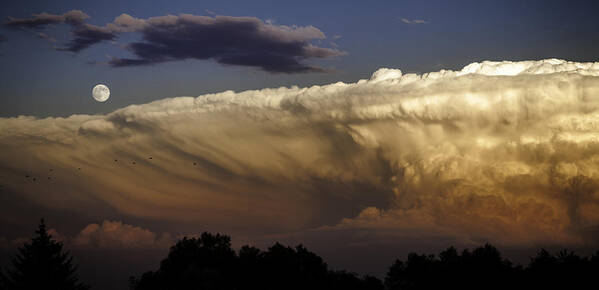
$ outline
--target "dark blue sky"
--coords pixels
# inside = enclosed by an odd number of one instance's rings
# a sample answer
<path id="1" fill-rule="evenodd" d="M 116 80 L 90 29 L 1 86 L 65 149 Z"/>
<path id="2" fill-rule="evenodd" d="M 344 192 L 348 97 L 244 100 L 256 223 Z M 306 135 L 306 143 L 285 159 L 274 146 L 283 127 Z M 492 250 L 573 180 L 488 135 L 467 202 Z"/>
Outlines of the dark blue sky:
<path id="1" fill-rule="evenodd" d="M 458 69 L 471 62 L 485 60 L 515 60 L 557 58 L 579 61 L 599 61 L 599 1 L 403 1 L 188 1 L 2 1 L 0 15 L 4 22 L 8 17 L 25 18 L 41 12 L 61 14 L 73 9 L 81 10 L 90 16 L 86 23 L 103 26 L 123 13 L 139 18 L 185 13 L 199 15 L 251 16 L 280 25 L 314 26 L 323 32 L 328 38 L 310 42 L 320 47 L 335 48 L 331 41 L 347 55 L 305 61 L 329 71 L 301 73 L 271 73 L 252 67 L 220 64 L 212 60 L 190 60 L 163 62 L 149 66 L 111 67 L 105 64 L 109 57 L 132 57 L 131 53 L 122 48 L 128 43 L 139 40 L 139 35 L 125 34 L 118 37 L 114 43 L 103 42 L 76 53 L 55 50 L 52 46 L 61 46 L 71 38 L 69 26 L 65 24 L 52 25 L 40 30 L 31 30 L 0 28 L 0 82 L 0 116 L 5 117 L 21 115 L 46 116 L 66 116 L 79 113 L 105 113 L 129 104 L 144 103 L 161 98 L 185 95 L 192 96 L 226 90 L 242 90 L 295 85 L 304 86 L 342 81 L 351 82 L 368 77 L 379 67 L 401 68 L 404 72 L 424 72 L 442 69 Z M 91 89 L 96 83 L 106 83 L 112 90 L 110 101 L 99 104 L 90 97 Z M 36 36 L 39 31 L 58 40 L 53 43 Z M 401 20 L 423 20 L 427 23 L 406 23 Z"/>

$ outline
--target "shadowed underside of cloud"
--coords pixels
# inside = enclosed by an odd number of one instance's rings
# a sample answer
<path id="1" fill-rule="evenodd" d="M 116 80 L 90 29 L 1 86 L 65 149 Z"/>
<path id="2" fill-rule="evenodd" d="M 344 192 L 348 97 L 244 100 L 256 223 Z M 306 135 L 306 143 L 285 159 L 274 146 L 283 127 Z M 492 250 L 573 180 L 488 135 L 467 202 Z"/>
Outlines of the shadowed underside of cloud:
<path id="1" fill-rule="evenodd" d="M 304 27 L 277 25 L 252 17 L 215 16 L 213 17 L 184 14 L 177 16 L 171 15 L 141 19 L 124 14 L 104 26 L 91 25 L 83 22 L 88 16 L 80 11 L 73 10 L 62 15 L 56 15 L 44 13 L 36 15 L 32 18 L 11 18 L 3 24 L 9 27 L 41 28 L 49 24 L 68 23 L 73 27 L 73 39 L 62 50 L 78 52 L 97 43 L 114 40 L 122 33 L 140 33 L 143 41 L 127 44 L 128 48 L 137 58 L 114 58 L 109 61 L 110 65 L 116 67 L 150 65 L 164 62 L 191 59 L 207 60 L 211 59 L 222 64 L 256 67 L 269 72 L 278 73 L 295 73 L 324 71 L 323 69 L 305 64 L 305 60 L 315 58 L 325 58 L 343 55 L 341 50 L 315 46 L 309 41 L 326 38 L 323 32 L 312 26 Z"/>
<path id="2" fill-rule="evenodd" d="M 310 58 L 323 58 L 341 55 L 340 51 L 332 49 L 317 47 L 309 44 L 309 40 L 325 38 L 324 34 L 314 26 L 300 27 L 291 27 L 268 24 L 259 19 L 251 17 L 241 17 L 219 16 L 212 17 L 189 15 L 185 14 L 178 16 L 170 16 L 156 17 L 145 20 L 131 18 L 127 15 L 122 15 L 114 21 L 116 29 L 132 29 L 141 31 L 144 42 L 131 43 L 128 48 L 139 58 L 135 59 L 114 59 L 110 61 L 111 65 L 118 66 L 145 65 L 174 60 L 193 59 L 213 59 L 220 63 L 225 64 L 257 67 L 270 72 L 285 72 L 289 73 L 298 72 L 321 71 L 321 69 L 302 64 L 302 60 Z"/>
<path id="3" fill-rule="evenodd" d="M 78 52 L 102 41 L 113 40 L 117 37 L 116 33 L 105 28 L 85 23 L 86 19 L 91 18 L 87 14 L 79 10 L 73 10 L 60 15 L 44 13 L 34 15 L 30 18 L 16 18 L 10 17 L 4 22 L 4 26 L 12 28 L 19 28 L 42 29 L 49 25 L 66 23 L 72 27 L 72 33 L 74 37 L 65 47 L 57 48 L 60 50 Z"/>
<path id="4" fill-rule="evenodd" d="M 100 42 L 105 41 L 109 41 L 114 40 L 118 37 L 115 33 L 109 30 L 102 27 L 97 26 L 88 24 L 78 25 L 78 26 L 74 28 L 72 32 L 75 37 L 67 43 L 66 48 L 59 48 L 60 50 L 64 50 L 74 52 L 78 52 Z"/>
<path id="5" fill-rule="evenodd" d="M 8 17 L 8 20 L 4 22 L 5 26 L 16 28 L 41 28 L 47 25 L 54 24 L 66 23 L 74 25 L 82 25 L 85 20 L 89 18 L 89 15 L 79 10 L 72 10 L 60 15 L 44 13 L 39 14 L 35 14 L 30 18 L 18 18 Z"/>
<path id="6" fill-rule="evenodd" d="M 540 61 L 474 63 L 459 71 L 440 71 L 419 75 L 381 68 L 368 80 L 302 88 L 295 87 L 173 98 L 124 108 L 106 115 L 38 119 L 26 117 L 0 119 L 0 170 L 4 187 L 33 201 L 58 209 L 91 208 L 99 200 L 130 216 L 201 223 L 204 230 L 282 233 L 308 231 L 320 235 L 351 232 L 378 241 L 408 240 L 460 244 L 478 244 L 483 240 L 503 245 L 535 245 L 539 243 L 569 245 L 597 245 L 599 227 L 599 63 L 576 63 L 553 59 Z M 52 180 L 31 181 L 32 176 L 46 176 L 53 167 Z"/>

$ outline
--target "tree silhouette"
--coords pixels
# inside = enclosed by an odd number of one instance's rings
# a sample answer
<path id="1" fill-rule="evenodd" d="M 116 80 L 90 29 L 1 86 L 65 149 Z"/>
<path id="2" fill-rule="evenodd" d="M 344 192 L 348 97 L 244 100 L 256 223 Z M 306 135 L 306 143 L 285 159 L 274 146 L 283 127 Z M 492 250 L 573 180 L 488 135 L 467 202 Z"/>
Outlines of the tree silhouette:
<path id="1" fill-rule="evenodd" d="M 264 284 L 264 289 L 324 289 L 326 286 L 328 270 L 327 265 L 319 256 L 307 250 L 304 246 L 300 245 L 295 248 L 287 247 L 277 243 L 264 253 L 259 261 L 259 265 L 262 270 L 263 274 L 262 280 Z"/>
<path id="2" fill-rule="evenodd" d="M 63 244 L 52 239 L 52 236 L 47 233 L 45 224 L 43 218 L 36 232 L 37 236 L 33 238 L 30 243 L 26 243 L 18 249 L 19 253 L 11 260 L 14 269 L 8 269 L 6 274 L 2 278 L 5 289 L 38 289 L 61 290 L 79 290 L 88 289 L 89 287 L 80 282 L 76 273 L 77 268 L 73 263 L 73 258 L 67 251 L 63 251 Z"/>
<path id="3" fill-rule="evenodd" d="M 543 249 L 538 252 L 536 256 L 531 258 L 529 265 L 525 268 L 501 257 L 501 253 L 493 246 L 486 244 L 471 251 L 466 249 L 460 254 L 455 248 L 451 247 L 441 252 L 438 256 L 410 253 L 406 261 L 396 260 L 391 266 L 385 278 L 385 285 L 388 290 L 403 289 L 526 289 L 587 289 L 589 285 L 597 285 L 596 277 L 599 272 L 599 252 L 589 258 L 578 256 L 573 251 L 563 250 L 554 255 Z"/>
<path id="4" fill-rule="evenodd" d="M 513 266 L 511 262 L 502 258 L 500 252 L 493 246 L 486 244 L 484 246 L 476 248 L 472 252 L 466 249 L 460 255 L 455 248 L 451 247 L 440 253 L 440 256 L 410 253 L 406 262 L 398 260 L 391 266 L 385 279 L 385 285 L 389 290 L 402 289 L 438 289 L 443 288 L 454 289 L 510 289 L 517 288 L 517 281 L 519 268 Z"/>
<path id="5" fill-rule="evenodd" d="M 553 288 L 557 287 L 562 288 L 579 289 L 583 289 L 585 285 L 597 285 L 596 275 L 599 271 L 599 252 L 590 258 L 577 256 L 573 251 L 563 250 L 554 255 L 542 248 L 535 257 L 531 258 L 529 266 L 526 270 L 526 282 L 528 286 L 548 288 Z"/>
<path id="6" fill-rule="evenodd" d="M 203 233 L 199 238 L 184 238 L 176 243 L 170 250 L 168 257 L 161 262 L 159 271 L 154 272 L 150 271 L 143 274 L 140 279 L 133 277 L 130 278 L 130 288 L 137 289 L 231 289 L 234 281 L 233 276 L 235 270 L 236 256 L 235 252 L 231 249 L 230 240 L 228 236 L 218 234 L 214 235 L 207 233 Z"/>
<path id="7" fill-rule="evenodd" d="M 391 265 L 383 283 L 380 279 L 370 276 L 361 277 L 352 272 L 330 270 L 322 258 L 302 245 L 291 247 L 276 243 L 265 251 L 249 246 L 243 246 L 237 254 L 231 247 L 231 239 L 225 235 L 204 233 L 198 237 L 181 239 L 171 248 L 167 257 L 161 262 L 158 270 L 145 272 L 139 277 L 130 277 L 129 285 L 132 290 L 185 290 L 189 289 L 206 290 L 277 290 L 281 289 L 292 290 L 314 289 L 341 290 L 467 289 L 595 289 L 597 285 L 596 277 L 599 272 L 599 252 L 589 257 L 582 257 L 571 251 L 565 250 L 553 254 L 542 248 L 526 267 L 514 264 L 501 256 L 499 250 L 488 243 L 471 251 L 466 249 L 459 253 L 455 247 L 448 248 L 437 255 L 410 253 L 405 261 L 397 260 Z M 13 269 L 0 270 L 0 290 L 17 289 L 81 290 L 90 288 L 78 281 L 72 256 L 63 250 L 63 244 L 52 240 L 42 219 L 34 238 L 18 249 L 19 253 L 12 259 Z"/>
<path id="8" fill-rule="evenodd" d="M 161 262 L 160 268 L 156 271 L 145 272 L 140 278 L 130 277 L 130 288 L 134 290 L 199 289 L 211 290 L 216 289 L 258 289 L 265 290 L 336 289 L 350 290 L 354 289 L 373 290 L 382 290 L 383 286 L 381 281 L 374 277 L 360 278 L 355 274 L 342 271 L 338 272 L 330 271 L 322 258 L 300 245 L 294 248 L 276 243 L 265 252 L 255 247 L 243 246 L 239 251 L 238 255 L 231 249 L 229 237 L 224 235 L 203 233 L 200 238 L 184 238 L 172 247 L 167 258 Z"/>

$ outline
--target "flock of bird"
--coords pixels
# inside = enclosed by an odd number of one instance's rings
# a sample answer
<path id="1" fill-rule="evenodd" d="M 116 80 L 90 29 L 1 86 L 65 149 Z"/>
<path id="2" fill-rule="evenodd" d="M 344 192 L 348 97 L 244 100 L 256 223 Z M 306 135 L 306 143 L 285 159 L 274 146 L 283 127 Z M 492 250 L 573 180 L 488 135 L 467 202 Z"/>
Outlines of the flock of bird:
<path id="1" fill-rule="evenodd" d="M 25 178 L 28 180 L 30 180 L 34 182 L 38 180 L 38 178 L 30 175 L 26 173 Z M 133 165 L 137 165 L 135 161 L 131 161 L 132 166 Z M 52 178 L 51 176 L 47 176 L 47 180 L 51 180 Z M 79 171 L 83 170 L 82 169 L 80 166 L 76 169 Z M 53 172 L 55 170 L 51 168 L 50 167 L 49 172 Z M 195 166 L 198 164 L 195 162 L 193 162 L 193 166 Z M 151 160 L 154 158 L 152 157 L 148 157 L 149 160 Z M 118 162 L 118 159 L 114 159 L 114 162 Z M 2 186 L 1 184 L 0 187 Z"/>

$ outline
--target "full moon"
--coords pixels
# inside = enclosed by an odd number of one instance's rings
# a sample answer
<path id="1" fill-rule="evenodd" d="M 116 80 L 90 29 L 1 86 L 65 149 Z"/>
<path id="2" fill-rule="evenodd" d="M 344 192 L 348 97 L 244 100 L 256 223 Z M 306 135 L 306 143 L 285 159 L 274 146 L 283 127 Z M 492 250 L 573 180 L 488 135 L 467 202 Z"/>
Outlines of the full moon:
<path id="1" fill-rule="evenodd" d="M 108 99 L 110 95 L 110 91 L 108 87 L 103 84 L 99 84 L 94 87 L 92 91 L 92 95 L 95 100 L 99 102 L 104 102 Z"/>

